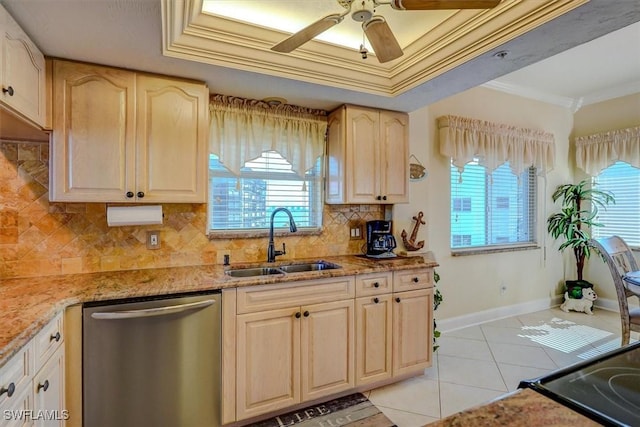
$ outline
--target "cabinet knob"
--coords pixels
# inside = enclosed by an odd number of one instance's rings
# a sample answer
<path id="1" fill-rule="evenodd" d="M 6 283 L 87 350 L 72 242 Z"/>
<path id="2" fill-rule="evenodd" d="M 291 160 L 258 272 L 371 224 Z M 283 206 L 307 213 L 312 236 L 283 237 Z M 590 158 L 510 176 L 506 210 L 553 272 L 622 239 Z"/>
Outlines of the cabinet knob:
<path id="1" fill-rule="evenodd" d="M 382 198 L 380 195 L 376 197 L 376 200 L 381 200 Z"/>
<path id="2" fill-rule="evenodd" d="M 132 198 L 134 197 L 134 193 L 130 191 L 126 193 L 126 197 L 128 198 Z"/>
<path id="3" fill-rule="evenodd" d="M 398 297 L 394 300 L 398 303 L 400 303 L 401 299 Z"/>
<path id="4" fill-rule="evenodd" d="M 372 285 L 376 288 L 378 288 L 380 286 L 378 282 L 376 282 Z"/>
<path id="5" fill-rule="evenodd" d="M 386 201 L 387 200 L 387 196 L 386 195 L 381 198 Z"/>
<path id="6" fill-rule="evenodd" d="M 145 192 L 140 191 L 137 193 L 137 197 L 139 198 L 143 198 L 145 194 L 143 193 Z"/>
<path id="7" fill-rule="evenodd" d="M 373 299 L 373 302 L 376 304 L 380 303 L 379 302 L 379 300 L 377 297 Z"/>
<path id="8" fill-rule="evenodd" d="M 419 282 L 419 278 L 417 277 L 415 277 L 412 279 L 414 283 L 418 283 Z"/>
<path id="9" fill-rule="evenodd" d="M 50 336 L 50 341 L 56 340 L 54 341 L 59 342 L 61 338 L 61 335 L 59 331 L 55 334 Z"/>
<path id="10" fill-rule="evenodd" d="M 305 311 L 303 315 L 305 316 L 303 317 L 309 317 L 310 314 L 309 311 Z"/>
<path id="11" fill-rule="evenodd" d="M 301 313 L 300 312 L 296 312 L 295 315 L 295 317 L 299 319 L 301 317 Z"/>
<path id="12" fill-rule="evenodd" d="M 14 394 L 15 390 L 15 385 L 12 381 L 6 388 L 4 387 L 0 388 L 0 396 L 2 396 L 5 392 L 7 395 L 7 397 L 11 397 Z"/>
<path id="13" fill-rule="evenodd" d="M 13 96 L 14 94 L 14 88 L 13 90 L 12 86 L 8 86 L 7 88 L 3 88 L 2 91 L 4 94 L 8 94 L 9 96 Z"/>
<path id="14" fill-rule="evenodd" d="M 41 389 L 45 392 L 48 390 L 49 386 L 49 381 L 45 379 L 44 384 L 38 384 L 37 391 L 38 393 Z"/>

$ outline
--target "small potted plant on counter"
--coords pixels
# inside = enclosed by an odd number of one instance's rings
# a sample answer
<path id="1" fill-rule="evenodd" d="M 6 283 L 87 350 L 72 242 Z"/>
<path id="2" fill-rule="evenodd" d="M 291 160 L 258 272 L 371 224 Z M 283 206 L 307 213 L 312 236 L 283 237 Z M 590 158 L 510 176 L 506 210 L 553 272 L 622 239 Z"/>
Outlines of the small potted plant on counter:
<path id="1" fill-rule="evenodd" d="M 561 252 L 568 248 L 572 249 L 576 262 L 577 280 L 567 280 L 565 284 L 570 298 L 582 298 L 582 289 L 586 287 L 594 287 L 591 283 L 583 279 L 583 271 L 585 260 L 591 256 L 591 248 L 588 241 L 590 237 L 590 229 L 594 227 L 603 226 L 595 221 L 599 208 L 603 208 L 610 203 L 615 203 L 612 193 L 591 188 L 587 179 L 576 184 L 566 184 L 558 186 L 552 196 L 553 201 L 561 200 L 561 210 L 551 215 L 547 220 L 547 230 L 555 240 L 562 237 L 566 240 L 558 247 Z"/>

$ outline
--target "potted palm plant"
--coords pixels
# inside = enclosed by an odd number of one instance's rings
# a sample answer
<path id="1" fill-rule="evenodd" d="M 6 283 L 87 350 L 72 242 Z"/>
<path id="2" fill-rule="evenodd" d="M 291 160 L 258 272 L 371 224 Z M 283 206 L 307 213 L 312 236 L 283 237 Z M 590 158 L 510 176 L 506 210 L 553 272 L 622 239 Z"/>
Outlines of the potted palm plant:
<path id="1" fill-rule="evenodd" d="M 582 288 L 594 286 L 583 278 L 583 270 L 585 262 L 591 255 L 591 248 L 589 242 L 591 228 L 603 225 L 595 221 L 599 208 L 603 208 L 610 203 L 615 203 L 613 195 L 608 192 L 592 188 L 586 179 L 576 184 L 566 184 L 558 186 L 552 196 L 553 201 L 561 200 L 561 210 L 551 215 L 547 220 L 547 229 L 553 238 L 557 239 L 561 237 L 566 240 L 558 247 L 561 252 L 568 248 L 572 249 L 576 262 L 577 280 L 566 280 L 566 289 L 570 297 L 577 298 L 582 297 Z"/>

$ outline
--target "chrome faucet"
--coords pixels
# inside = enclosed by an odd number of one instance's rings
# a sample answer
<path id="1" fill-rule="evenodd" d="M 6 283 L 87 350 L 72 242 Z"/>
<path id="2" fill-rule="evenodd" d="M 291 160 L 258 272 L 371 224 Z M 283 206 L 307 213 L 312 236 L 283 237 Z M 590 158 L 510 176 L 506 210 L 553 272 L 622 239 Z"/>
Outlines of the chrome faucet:
<path id="1" fill-rule="evenodd" d="M 285 212 L 289 217 L 290 222 L 289 224 L 291 232 L 297 232 L 297 227 L 290 211 L 285 208 L 281 207 L 275 209 L 271 214 L 269 234 L 268 253 L 268 257 L 267 262 L 275 262 L 276 256 L 287 254 L 284 242 L 282 246 L 282 251 L 276 250 L 274 242 L 274 218 L 276 214 L 281 211 Z"/>

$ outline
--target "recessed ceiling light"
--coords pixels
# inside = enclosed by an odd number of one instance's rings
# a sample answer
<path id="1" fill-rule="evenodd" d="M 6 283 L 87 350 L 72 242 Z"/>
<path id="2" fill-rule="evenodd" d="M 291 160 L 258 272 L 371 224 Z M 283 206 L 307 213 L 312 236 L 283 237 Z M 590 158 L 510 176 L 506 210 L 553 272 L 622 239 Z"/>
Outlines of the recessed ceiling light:
<path id="1" fill-rule="evenodd" d="M 277 106 L 283 104 L 287 104 L 287 100 L 283 98 L 279 97 L 268 97 L 263 99 L 262 100 L 262 101 L 267 103 L 272 106 Z"/>
<path id="2" fill-rule="evenodd" d="M 492 55 L 493 57 L 499 59 L 503 59 L 507 57 L 510 53 L 508 50 L 502 50 L 497 52 Z"/>

